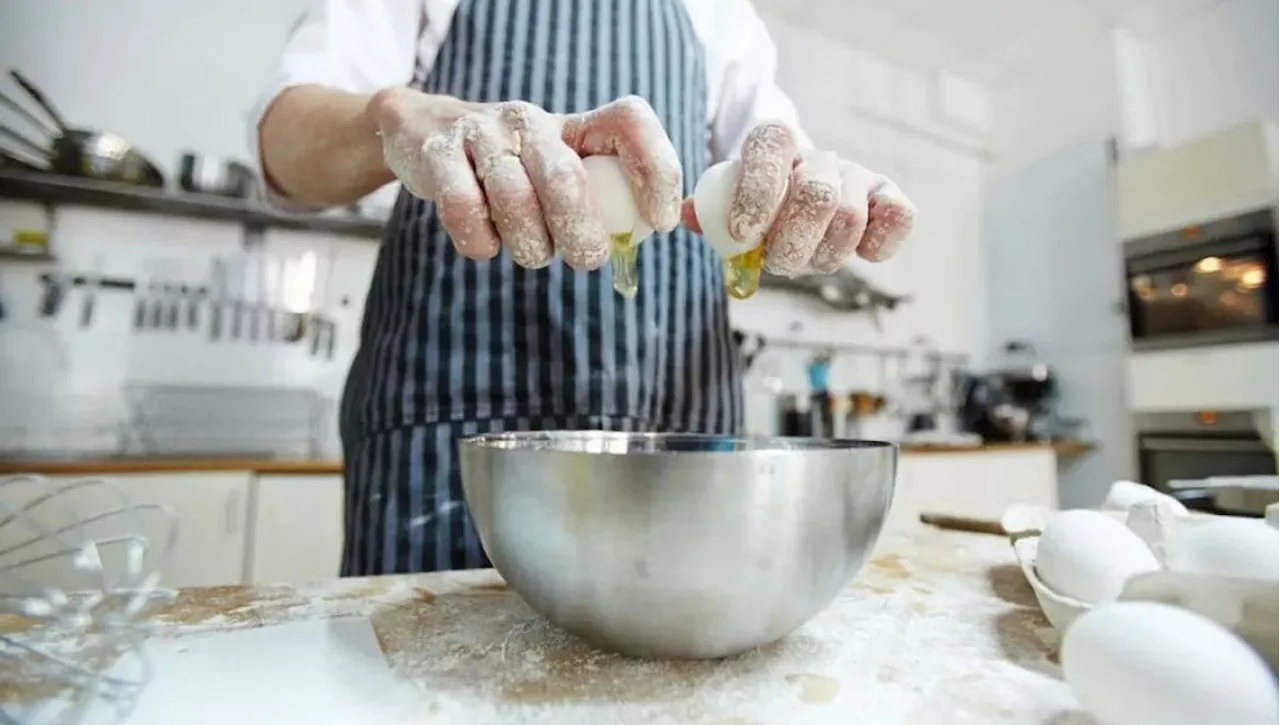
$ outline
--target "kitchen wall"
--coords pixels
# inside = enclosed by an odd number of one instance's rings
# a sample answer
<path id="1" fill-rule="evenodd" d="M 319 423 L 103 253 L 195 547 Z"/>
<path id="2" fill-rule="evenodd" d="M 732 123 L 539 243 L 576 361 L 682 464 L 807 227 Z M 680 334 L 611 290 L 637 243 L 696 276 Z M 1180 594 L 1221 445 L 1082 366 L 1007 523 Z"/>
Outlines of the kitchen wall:
<path id="1" fill-rule="evenodd" d="M 1022 43 L 1037 50 L 1022 69 L 991 90 L 996 129 L 992 142 L 1000 160 L 992 169 L 994 175 L 1008 174 L 1080 143 L 1116 135 L 1124 142 L 1135 123 L 1140 146 L 1169 147 L 1254 118 L 1278 118 L 1277 28 L 1280 11 L 1274 0 L 1224 0 L 1194 4 L 1191 10 L 1150 27 L 1129 29 L 1133 50 L 1122 63 L 1136 63 L 1139 87 L 1121 95 L 1115 40 L 1110 23 L 1083 5 L 1064 22 L 1024 38 Z"/>
<path id="2" fill-rule="evenodd" d="M 916 233 L 896 258 L 881 264 L 853 263 L 856 269 L 886 291 L 912 296 L 909 304 L 883 316 L 881 333 L 868 316 L 825 312 L 820 306 L 766 290 L 750 301 L 735 305 L 735 322 L 745 328 L 794 338 L 823 339 L 902 346 L 918 335 L 928 336 L 942 349 L 979 358 L 988 347 L 984 291 L 986 286 L 982 221 L 985 146 L 982 111 L 972 114 L 972 132 L 950 122 L 937 75 L 896 65 L 818 33 L 790 25 L 764 13 L 779 50 L 779 80 L 799 108 L 803 124 L 819 146 L 834 150 L 898 181 L 920 208 Z M 865 360 L 838 360 L 833 375 L 833 385 L 875 384 L 876 368 Z M 799 386 L 800 366 L 793 366 L 789 381 Z"/>
<path id="3" fill-rule="evenodd" d="M 770 290 L 734 307 L 734 323 L 753 331 L 815 341 L 897 346 L 924 335 L 942 349 L 978 357 L 987 349 L 982 225 L 984 96 L 981 87 L 946 85 L 939 76 L 909 70 L 766 16 L 780 50 L 780 80 L 799 106 L 806 128 L 818 143 L 895 178 L 921 208 L 917 234 L 896 260 L 880 265 L 854 263 L 885 291 L 911 296 L 910 304 L 884 316 L 882 332 L 866 316 L 831 313 L 816 305 Z M 245 157 L 243 119 L 270 70 L 277 51 L 304 0 L 280 0 L 265 5 L 244 0 L 188 5 L 152 0 L 121 0 L 107 4 L 57 0 L 38 3 L 0 0 L 0 64 L 19 67 L 41 84 L 71 121 L 106 128 L 134 141 L 171 173 L 183 149 Z M 51 420 L 46 427 L 99 429 L 98 444 L 106 446 L 110 418 L 118 413 L 124 381 L 194 384 L 282 384 L 318 387 L 331 397 L 338 393 L 357 331 L 359 305 L 342 309 L 338 353 L 332 362 L 312 360 L 299 349 L 202 342 L 187 335 L 140 335 L 128 329 L 129 300 L 101 302 L 92 329 L 80 329 L 71 312 L 52 322 L 34 316 L 37 266 L 0 264 L 0 289 L 12 314 L 0 327 L 0 388 L 23 393 L 7 406 L 8 418 Z M 237 225 L 68 208 L 58 210 L 53 238 L 67 270 L 200 282 L 207 278 L 210 256 L 233 253 L 241 242 Z M 325 304 L 333 307 L 343 295 L 362 303 L 375 245 L 363 241 L 276 234 L 267 243 L 294 251 L 309 247 L 338 256 Z M 0 234 L 18 228 L 42 228 L 48 223 L 39 205 L 0 202 Z M 877 377 L 865 362 L 838 362 L 832 382 L 838 387 Z M 788 386 L 803 387 L 802 364 L 784 367 Z M 949 103 L 954 114 L 969 111 L 970 130 L 947 122 Z"/>
<path id="4" fill-rule="evenodd" d="M 992 142 L 1000 160 L 990 168 L 986 217 L 989 277 L 995 285 L 988 315 L 993 345 L 1011 336 L 1028 336 L 1060 373 L 1070 412 L 1087 416 L 1102 450 L 1063 476 L 1064 505 L 1090 505 L 1100 500 L 1109 481 L 1136 476 L 1132 427 L 1123 384 L 1127 340 L 1123 317 L 1112 307 L 1122 301 L 1120 241 L 1114 230 L 1107 166 L 1108 140 L 1115 137 L 1119 153 L 1138 153 L 1182 143 L 1257 117 L 1277 118 L 1277 3 L 1272 0 L 1224 0 L 1193 4 L 1193 9 L 1149 27 L 1135 27 L 1118 34 L 1104 18 L 1083 5 L 1069 20 L 1022 41 L 1037 48 L 1036 60 L 991 89 L 997 127 Z"/>

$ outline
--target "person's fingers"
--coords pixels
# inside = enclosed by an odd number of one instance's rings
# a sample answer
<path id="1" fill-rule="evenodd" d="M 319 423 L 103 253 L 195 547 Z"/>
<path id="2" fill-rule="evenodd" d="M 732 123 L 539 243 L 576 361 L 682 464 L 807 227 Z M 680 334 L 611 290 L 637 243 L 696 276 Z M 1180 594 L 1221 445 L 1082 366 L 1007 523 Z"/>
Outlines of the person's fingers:
<path id="1" fill-rule="evenodd" d="M 881 177 L 871 188 L 868 203 L 868 225 L 856 250 L 859 256 L 870 261 L 883 261 L 892 257 L 913 229 L 916 212 L 916 207 L 893 182 Z"/>
<path id="2" fill-rule="evenodd" d="M 823 152 L 803 161 L 792 171 L 787 193 L 776 220 L 765 239 L 764 269 L 768 273 L 781 276 L 793 276 L 804 270 L 824 236 L 840 203 L 840 170 L 837 157 L 833 153 Z"/>
<path id="3" fill-rule="evenodd" d="M 514 263 L 527 268 L 539 268 L 548 265 L 554 256 L 552 241 L 545 225 L 535 189 L 516 151 L 515 136 L 493 115 L 477 115 L 463 119 L 466 148 L 487 200 L 491 220 L 502 242 L 510 252 Z"/>
<path id="4" fill-rule="evenodd" d="M 449 133 L 435 136 L 423 146 L 421 167 L 411 171 L 410 176 L 421 173 L 423 196 L 435 202 L 441 223 L 450 236 L 457 251 L 464 256 L 474 259 L 490 259 L 500 250 L 500 239 L 490 219 L 489 208 L 466 151 L 464 119 Z"/>
<path id="5" fill-rule="evenodd" d="M 640 214 L 647 224 L 659 231 L 670 231 L 679 223 L 683 187 L 683 175 L 679 157 L 652 107 L 643 98 L 628 96 L 583 114 L 575 114 L 564 118 L 561 136 L 565 144 L 580 156 L 613 155 L 618 157 L 626 174 Z"/>
<path id="6" fill-rule="evenodd" d="M 843 160 L 840 164 L 841 173 L 840 203 L 825 233 L 812 258 L 811 264 L 818 272 L 829 273 L 836 271 L 844 260 L 854 253 L 866 230 L 868 218 L 868 198 L 877 177 L 862 166 Z"/>
<path id="7" fill-rule="evenodd" d="M 693 198 L 691 197 L 686 199 L 682 202 L 680 211 L 681 217 L 681 224 L 694 234 L 701 234 L 702 230 L 701 226 L 697 218 Z"/>
<path id="8" fill-rule="evenodd" d="M 735 185 L 729 212 L 728 226 L 731 237 L 741 244 L 753 244 L 766 234 L 777 217 L 787 191 L 787 185 L 797 158 L 797 147 L 793 132 L 784 124 L 768 123 L 756 127 L 748 135 L 742 146 L 740 173 Z"/>
<path id="9" fill-rule="evenodd" d="M 608 239 L 588 192 L 586 172 L 578 155 L 562 141 L 560 122 L 529 103 L 504 103 L 501 112 L 507 127 L 515 131 L 519 139 L 520 156 L 538 198 L 547 229 L 553 241 L 555 250 L 569 267 L 580 270 L 595 270 L 603 266 L 609 259 Z"/>

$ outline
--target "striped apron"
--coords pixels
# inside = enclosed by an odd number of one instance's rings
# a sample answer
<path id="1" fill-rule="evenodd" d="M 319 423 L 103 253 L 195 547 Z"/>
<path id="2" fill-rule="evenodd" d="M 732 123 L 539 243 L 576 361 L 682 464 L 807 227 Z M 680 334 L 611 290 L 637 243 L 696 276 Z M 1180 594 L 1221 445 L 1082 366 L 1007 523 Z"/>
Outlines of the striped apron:
<path id="1" fill-rule="evenodd" d="M 712 249 L 683 229 L 645 241 L 638 256 L 642 288 L 633 300 L 613 292 L 609 270 L 580 274 L 559 263 L 535 271 L 516 267 L 507 253 L 483 263 L 457 255 L 431 204 L 402 192 L 383 244 L 367 300 L 359 348 L 343 395 L 341 427 L 345 458 L 345 534 L 343 576 L 489 567 L 464 503 L 456 451 L 458 438 L 491 431 L 584 429 L 734 433 L 741 427 L 741 369 L 732 348 L 720 262 Z M 680 0 L 461 0 L 438 56 L 414 86 L 480 103 L 521 99 L 559 113 L 586 111 L 631 93 L 651 102 L 682 159 L 686 196 L 708 162 L 704 52 Z"/>

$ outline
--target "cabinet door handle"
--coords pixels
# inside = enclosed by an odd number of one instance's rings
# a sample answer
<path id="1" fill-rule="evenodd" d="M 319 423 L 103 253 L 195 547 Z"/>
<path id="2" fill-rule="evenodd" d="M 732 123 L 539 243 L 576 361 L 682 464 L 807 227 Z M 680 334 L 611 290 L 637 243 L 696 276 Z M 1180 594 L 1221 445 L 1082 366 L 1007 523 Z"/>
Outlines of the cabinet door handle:
<path id="1" fill-rule="evenodd" d="M 227 535 L 238 535 L 239 529 L 241 508 L 240 503 L 240 494 L 236 491 L 231 491 L 227 498 L 225 505 L 224 530 Z"/>

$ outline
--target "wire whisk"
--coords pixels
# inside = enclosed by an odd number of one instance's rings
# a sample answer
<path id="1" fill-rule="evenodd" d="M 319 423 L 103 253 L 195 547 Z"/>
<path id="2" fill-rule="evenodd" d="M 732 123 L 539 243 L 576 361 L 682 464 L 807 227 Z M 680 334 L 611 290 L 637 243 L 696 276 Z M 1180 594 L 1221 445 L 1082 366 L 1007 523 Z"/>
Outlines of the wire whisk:
<path id="1" fill-rule="evenodd" d="M 176 539 L 176 521 L 171 511 L 160 505 L 133 502 L 123 488 L 104 478 L 90 478 L 56 481 L 37 476 L 0 478 L 0 676 L 0 725 L 73 725 L 93 712 L 95 723 L 124 720 L 150 676 L 142 645 L 146 632 L 142 615 L 155 598 L 159 576 Z"/>

